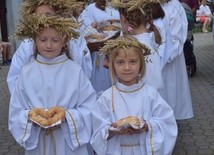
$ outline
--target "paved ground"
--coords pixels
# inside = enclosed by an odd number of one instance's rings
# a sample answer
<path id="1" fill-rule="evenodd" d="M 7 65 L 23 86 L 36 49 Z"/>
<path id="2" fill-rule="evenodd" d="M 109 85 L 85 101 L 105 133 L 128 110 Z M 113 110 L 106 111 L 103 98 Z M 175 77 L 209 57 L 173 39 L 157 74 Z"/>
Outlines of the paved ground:
<path id="1" fill-rule="evenodd" d="M 179 133 L 176 145 L 174 151 L 173 155 L 214 155 L 214 42 L 211 33 L 199 33 L 194 35 L 195 39 L 194 43 L 195 53 L 197 59 L 198 67 L 197 73 L 194 77 L 190 78 L 189 77 L 192 96 L 193 105 L 195 117 L 191 119 L 183 121 L 178 122 L 179 129 Z M 12 137 L 8 131 L 7 124 L 8 109 L 9 97 L 8 90 L 6 84 L 6 77 L 9 67 L 7 66 L 1 66 L 0 73 L 0 115 L 1 113 L 0 122 L 0 155 L 20 155 L 24 154 L 22 148 L 14 141 Z"/>

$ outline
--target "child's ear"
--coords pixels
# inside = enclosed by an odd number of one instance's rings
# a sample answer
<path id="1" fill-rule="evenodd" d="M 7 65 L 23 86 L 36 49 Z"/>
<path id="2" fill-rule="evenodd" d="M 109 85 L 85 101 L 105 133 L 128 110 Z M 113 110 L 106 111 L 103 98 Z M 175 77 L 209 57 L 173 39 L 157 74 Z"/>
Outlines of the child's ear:
<path id="1" fill-rule="evenodd" d="M 125 15 L 120 14 L 120 21 L 125 22 L 126 20 L 124 16 Z"/>

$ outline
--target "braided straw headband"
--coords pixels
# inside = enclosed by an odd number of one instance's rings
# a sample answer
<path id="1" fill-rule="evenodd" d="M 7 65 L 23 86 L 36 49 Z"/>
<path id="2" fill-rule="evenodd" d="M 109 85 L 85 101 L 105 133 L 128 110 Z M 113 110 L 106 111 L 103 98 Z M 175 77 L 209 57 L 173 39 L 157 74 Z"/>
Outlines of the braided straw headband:
<path id="1" fill-rule="evenodd" d="M 19 39 L 34 38 L 36 34 L 40 33 L 43 29 L 44 28 L 48 28 L 50 27 L 56 29 L 59 35 L 65 39 L 69 40 L 70 39 L 79 37 L 79 33 L 78 33 L 74 30 L 79 28 L 79 24 L 71 20 L 73 19 L 69 18 L 64 18 L 60 16 L 56 15 L 44 14 L 32 14 L 27 16 L 26 16 L 25 20 L 20 22 L 19 25 L 17 25 L 14 36 L 15 38 Z"/>
<path id="2" fill-rule="evenodd" d="M 144 56 L 149 55 L 150 53 L 150 49 L 146 46 L 145 45 L 140 43 L 137 39 L 127 35 L 128 36 L 123 36 L 118 38 L 114 40 L 112 39 L 113 40 L 108 40 L 105 44 L 105 46 L 100 50 L 100 54 L 107 55 L 111 53 L 111 51 L 115 50 L 116 49 L 127 49 L 133 47 L 137 48 L 138 49 L 143 52 Z"/>
<path id="3" fill-rule="evenodd" d="M 143 14 L 145 15 L 146 14 L 144 10 L 145 6 L 151 3 L 160 3 L 160 1 L 158 0 L 112 0 L 111 2 L 111 6 L 117 8 L 123 8 L 127 9 L 128 12 L 131 11 L 139 9 L 142 13 Z"/>
<path id="4" fill-rule="evenodd" d="M 34 11 L 38 6 L 45 5 L 49 6 L 51 8 L 55 8 L 53 9 L 57 12 L 56 13 L 62 16 L 67 16 L 69 14 L 73 14 L 73 12 L 77 9 L 83 4 L 85 3 L 81 2 L 77 2 L 74 0 L 25 0 L 22 4 L 20 12 L 23 17 L 24 17 L 34 12 Z"/>

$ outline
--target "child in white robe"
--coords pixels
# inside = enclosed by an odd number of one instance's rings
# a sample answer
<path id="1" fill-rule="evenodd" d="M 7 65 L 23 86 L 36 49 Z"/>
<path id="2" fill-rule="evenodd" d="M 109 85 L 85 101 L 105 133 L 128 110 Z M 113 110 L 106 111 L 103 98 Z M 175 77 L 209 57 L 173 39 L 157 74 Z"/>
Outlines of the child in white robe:
<path id="1" fill-rule="evenodd" d="M 166 97 L 165 99 L 170 106 L 173 110 L 175 115 L 176 120 L 181 120 L 188 119 L 193 117 L 193 112 L 191 96 L 186 66 L 183 49 L 183 46 L 187 38 L 187 32 L 188 24 L 185 11 L 183 7 L 178 0 L 169 0 L 162 4 L 165 13 L 165 17 L 168 25 L 168 32 L 170 33 L 172 42 L 170 50 L 167 50 L 168 59 L 166 64 L 163 70 L 165 91 Z"/>
<path id="2" fill-rule="evenodd" d="M 79 5 L 77 2 L 73 2 L 69 0 L 63 0 L 65 1 L 57 0 L 50 1 L 48 0 L 25 0 L 22 5 L 21 14 L 24 19 L 26 15 L 34 13 L 56 13 L 63 16 L 67 16 L 68 13 L 72 14 L 71 10 L 72 12 Z M 24 40 L 23 40 L 13 56 L 10 68 L 8 73 L 7 80 L 8 85 L 10 93 L 12 93 L 16 80 L 20 73 L 23 66 L 34 60 L 33 52 L 34 50 L 34 44 L 33 40 L 26 39 Z M 91 77 L 92 71 L 92 62 L 90 52 L 87 46 L 86 40 L 85 39 L 81 33 L 80 33 L 79 37 L 71 40 L 68 43 L 68 47 L 74 61 L 82 67 L 84 72 L 90 80 Z M 76 31 L 79 32 L 78 28 Z"/>
<path id="3" fill-rule="evenodd" d="M 88 154 L 87 145 L 91 136 L 92 129 L 91 120 L 91 108 L 96 100 L 96 94 L 90 82 L 79 65 L 72 61 L 69 56 L 69 52 L 66 47 L 67 41 L 78 36 L 78 33 L 73 29 L 78 28 L 78 24 L 73 22 L 68 18 L 64 18 L 60 16 L 31 14 L 23 21 L 22 21 L 17 29 L 16 34 L 17 38 L 30 38 L 34 40 L 35 44 L 35 56 L 34 60 L 23 67 L 15 85 L 14 91 L 11 95 L 9 110 L 9 118 L 8 122 L 9 130 L 15 139 L 25 150 L 25 155 L 40 155 L 44 154 L 51 155 L 65 155 Z M 32 121 L 29 113 L 38 108 L 48 109 L 55 106 L 63 108 L 65 113 L 65 118 L 62 119 L 60 124 L 51 124 L 55 126 L 42 126 L 39 121 L 36 123 Z"/>
<path id="4" fill-rule="evenodd" d="M 129 36 L 122 36 L 115 40 L 108 41 L 101 51 L 109 56 L 109 63 L 112 80 L 116 80 L 116 84 L 104 92 L 102 93 L 92 111 L 93 127 L 93 134 L 90 143 L 98 155 L 151 155 L 155 154 L 162 155 L 171 155 L 176 141 L 177 133 L 177 125 L 174 116 L 173 111 L 166 102 L 162 98 L 154 87 L 140 80 L 144 76 L 145 70 L 145 55 L 149 54 L 150 50 L 144 45 L 137 41 L 136 39 Z M 133 116 L 137 118 L 141 121 L 141 125 L 133 127 L 129 124 L 117 127 L 117 121 L 128 116 Z"/>
<path id="5" fill-rule="evenodd" d="M 108 1 L 106 0 L 96 0 L 95 2 L 87 6 L 83 11 L 80 16 L 80 19 L 83 23 L 80 29 L 83 31 L 87 31 L 85 30 L 92 26 L 95 28 L 98 28 L 99 23 L 106 22 L 104 21 L 111 20 L 119 20 L 119 14 L 117 10 L 110 6 Z M 98 52 L 99 51 L 91 51 L 92 65 L 92 69 L 93 67 L 92 73 L 91 82 L 93 86 L 97 93 L 99 93 L 111 87 L 111 82 L 109 72 L 109 70 L 104 67 L 103 66 L 104 62 L 104 58 L 103 57 L 99 57 Z"/>
<path id="6" fill-rule="evenodd" d="M 138 39 L 138 41 L 139 41 L 144 44 L 151 49 L 150 61 L 146 61 L 146 72 L 145 76 L 143 80 L 148 83 L 154 87 L 159 91 L 163 86 L 162 68 L 162 64 L 159 46 L 162 43 L 160 34 L 158 30 L 154 24 L 153 25 L 152 10 L 153 2 L 141 0 L 124 0 L 118 1 L 116 0 L 111 2 L 111 5 L 116 8 L 117 8 L 120 14 L 120 20 L 122 28 L 123 33 L 125 34 L 125 33 L 129 34 Z"/>

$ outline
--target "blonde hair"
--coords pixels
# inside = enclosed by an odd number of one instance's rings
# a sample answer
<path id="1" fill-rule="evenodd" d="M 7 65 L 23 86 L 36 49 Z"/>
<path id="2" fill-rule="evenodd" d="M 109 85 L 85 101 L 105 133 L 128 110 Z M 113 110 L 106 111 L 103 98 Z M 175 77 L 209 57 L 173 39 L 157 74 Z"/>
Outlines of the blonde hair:
<path id="1" fill-rule="evenodd" d="M 116 77 L 116 74 L 114 66 L 114 61 L 119 52 L 122 48 L 124 50 L 132 48 L 136 52 L 139 54 L 140 62 L 140 73 L 139 71 L 140 77 L 138 78 L 142 78 L 144 76 L 145 72 L 145 58 L 147 61 L 147 55 L 151 54 L 150 53 L 150 49 L 143 44 L 142 44 L 135 38 L 129 35 L 119 36 L 116 40 L 110 40 L 106 42 L 104 47 L 100 50 L 101 52 L 101 54 L 106 55 L 109 57 L 109 64 L 111 77 L 112 81 L 114 81 Z"/>
<path id="2" fill-rule="evenodd" d="M 155 41 L 160 45 L 162 41 L 161 38 L 161 36 L 158 30 L 154 24 L 153 23 L 153 4 L 161 3 L 158 1 L 160 0 L 112 0 L 111 5 L 116 8 L 118 9 L 119 13 L 123 15 L 127 20 L 130 24 L 131 27 L 136 28 L 143 24 L 146 27 L 147 24 L 151 25 L 150 26 L 148 30 L 151 31 L 153 31 L 155 35 Z"/>

